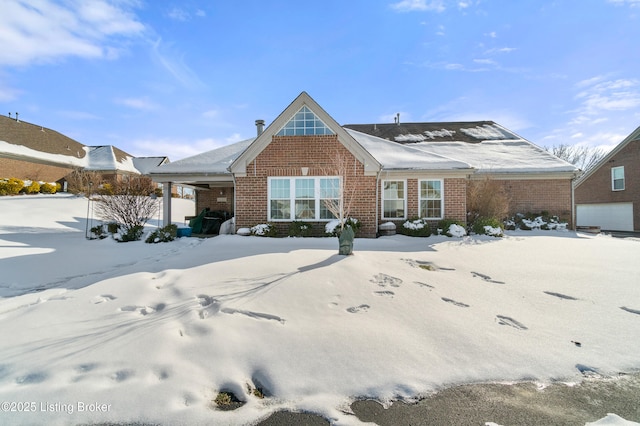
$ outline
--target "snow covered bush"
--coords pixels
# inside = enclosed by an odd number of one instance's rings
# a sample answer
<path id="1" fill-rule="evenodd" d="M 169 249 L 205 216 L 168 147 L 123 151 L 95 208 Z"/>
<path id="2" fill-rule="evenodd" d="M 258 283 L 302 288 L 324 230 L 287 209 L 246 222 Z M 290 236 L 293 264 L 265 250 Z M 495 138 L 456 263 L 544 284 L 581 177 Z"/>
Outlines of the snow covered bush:
<path id="1" fill-rule="evenodd" d="M 538 214 L 529 213 L 525 214 L 518 213 L 514 218 L 505 222 L 507 229 L 511 229 L 530 230 L 534 229 L 543 230 L 567 230 L 568 223 L 561 221 L 559 217 L 555 215 L 550 215 L 548 212 L 544 211 Z"/>
<path id="2" fill-rule="evenodd" d="M 340 232 L 340 219 L 335 219 L 326 223 L 325 228 L 325 233 L 329 236 L 338 236 Z M 351 227 L 356 234 L 361 225 L 361 223 L 355 218 L 348 217 L 343 225 L 346 227 Z"/>
<path id="3" fill-rule="evenodd" d="M 501 221 L 497 219 L 493 218 L 478 218 L 474 223 L 472 229 L 475 234 L 482 235 L 488 235 L 498 237 L 503 236 L 503 225 Z"/>
<path id="4" fill-rule="evenodd" d="M 147 243 L 152 243 L 169 242 L 174 240 L 177 236 L 177 225 L 171 224 L 160 228 L 159 228 L 149 234 L 145 241 Z"/>
<path id="5" fill-rule="evenodd" d="M 144 227 L 140 225 L 137 225 L 132 227 L 124 229 L 124 233 L 114 233 L 113 236 L 114 239 L 119 242 L 127 242 L 136 241 L 140 240 L 144 231 Z"/>
<path id="6" fill-rule="evenodd" d="M 289 236 L 294 237 L 306 237 L 311 235 L 312 227 L 309 223 L 298 221 L 292 221 L 289 226 Z"/>
<path id="7" fill-rule="evenodd" d="M 259 224 L 251 228 L 251 233 L 252 235 L 268 237 L 275 237 L 277 233 L 276 229 L 272 224 L 268 223 L 266 224 Z"/>
<path id="8" fill-rule="evenodd" d="M 466 235 L 466 230 L 464 224 L 460 221 L 453 219 L 443 219 L 438 222 L 438 234 L 443 235 L 450 237 L 461 237 Z"/>
<path id="9" fill-rule="evenodd" d="M 139 240 L 142 235 L 142 230 L 147 221 L 154 216 L 158 208 L 158 202 L 149 196 L 153 192 L 154 186 L 150 178 L 144 177 L 130 177 L 126 182 L 118 182 L 114 187 L 115 195 L 98 195 L 95 199 L 95 209 L 97 216 L 104 220 L 117 222 L 124 233 L 122 241 L 133 241 L 136 236 Z"/>
<path id="10" fill-rule="evenodd" d="M 108 235 L 103 224 L 102 224 L 95 226 L 90 229 L 90 234 L 89 238 L 92 239 L 103 239 L 107 237 Z"/>
<path id="11" fill-rule="evenodd" d="M 444 234 L 450 237 L 456 237 L 460 238 L 466 236 L 466 229 L 462 226 L 455 223 L 452 223 Z"/>
<path id="12" fill-rule="evenodd" d="M 418 218 L 414 218 L 404 222 L 398 229 L 398 232 L 404 235 L 412 236 L 417 237 L 427 237 L 431 235 L 430 227 L 426 219 Z"/>
<path id="13" fill-rule="evenodd" d="M 39 182 L 35 181 L 30 181 L 29 183 L 25 182 L 25 186 L 23 187 L 22 191 L 27 194 L 36 194 L 40 192 L 40 190 L 41 186 Z"/>

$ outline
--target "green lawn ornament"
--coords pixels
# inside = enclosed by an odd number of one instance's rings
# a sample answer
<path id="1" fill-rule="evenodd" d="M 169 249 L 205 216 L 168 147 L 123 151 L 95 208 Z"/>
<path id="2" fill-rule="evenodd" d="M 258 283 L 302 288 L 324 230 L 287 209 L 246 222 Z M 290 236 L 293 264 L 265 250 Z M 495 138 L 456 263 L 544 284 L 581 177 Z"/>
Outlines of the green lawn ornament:
<path id="1" fill-rule="evenodd" d="M 353 246 L 355 234 L 351 226 L 345 226 L 339 236 L 339 255 L 351 255 L 353 251 Z"/>

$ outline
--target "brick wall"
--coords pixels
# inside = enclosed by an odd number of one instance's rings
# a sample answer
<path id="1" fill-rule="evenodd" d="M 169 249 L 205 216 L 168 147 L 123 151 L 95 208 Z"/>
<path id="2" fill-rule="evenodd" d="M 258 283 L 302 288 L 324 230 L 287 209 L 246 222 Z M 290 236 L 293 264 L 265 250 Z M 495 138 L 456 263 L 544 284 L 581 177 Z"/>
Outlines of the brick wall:
<path id="1" fill-rule="evenodd" d="M 602 203 L 633 202 L 634 226 L 635 229 L 640 229 L 640 139 L 629 143 L 611 158 L 610 161 L 603 165 L 584 181 L 575 190 L 575 204 L 581 204 Z M 624 166 L 625 190 L 619 191 L 612 191 L 611 168 L 620 166 Z"/>
<path id="2" fill-rule="evenodd" d="M 541 180 L 498 180 L 503 184 L 506 191 L 510 198 L 510 215 L 517 213 L 539 213 L 547 210 L 550 214 L 559 216 L 563 221 L 567 221 L 572 227 L 571 218 L 571 179 L 543 179 Z"/>
<path id="3" fill-rule="evenodd" d="M 336 165 L 332 158 L 338 153 L 348 164 L 345 179 L 346 200 L 353 193 L 351 216 L 361 221 L 362 225 L 358 234 L 359 237 L 375 237 L 377 229 L 375 222 L 375 210 L 376 176 L 364 176 L 364 167 L 338 140 L 337 135 L 323 135 L 321 136 L 274 136 L 271 142 L 256 158 L 253 162 L 247 165 L 247 177 L 236 177 L 236 194 L 237 204 L 235 208 L 236 228 L 248 227 L 267 222 L 268 214 L 268 203 L 267 178 L 275 176 L 303 176 L 302 167 L 308 168 L 307 176 L 337 175 Z M 276 222 L 281 235 L 286 235 L 289 222 Z M 314 225 L 314 230 L 320 233 L 324 232 L 324 222 L 319 222 Z"/>
<path id="4" fill-rule="evenodd" d="M 444 219 L 454 219 L 466 224 L 466 196 L 467 180 L 464 178 L 443 178 L 444 194 Z M 398 228 L 408 219 L 414 218 L 419 216 L 419 201 L 418 182 L 423 179 L 413 178 L 406 179 L 407 185 L 407 211 L 406 213 L 407 219 L 382 219 L 382 188 L 380 188 L 379 197 L 379 206 L 380 211 L 379 216 L 379 224 L 387 222 L 394 222 Z M 429 221 L 432 231 L 436 229 L 439 220 Z M 384 180 L 393 180 L 394 178 L 389 177 Z"/>
<path id="5" fill-rule="evenodd" d="M 49 182 L 56 182 L 71 173 L 72 169 L 46 165 L 11 159 L 4 158 L 0 158 L 0 178 L 17 178 L 23 180 L 31 180 Z"/>
<path id="6" fill-rule="evenodd" d="M 233 202 L 234 196 L 234 191 L 232 186 L 227 187 L 215 187 L 211 189 L 198 189 L 196 192 L 196 214 L 199 214 L 204 208 L 208 208 L 213 211 L 221 210 L 234 214 Z"/>

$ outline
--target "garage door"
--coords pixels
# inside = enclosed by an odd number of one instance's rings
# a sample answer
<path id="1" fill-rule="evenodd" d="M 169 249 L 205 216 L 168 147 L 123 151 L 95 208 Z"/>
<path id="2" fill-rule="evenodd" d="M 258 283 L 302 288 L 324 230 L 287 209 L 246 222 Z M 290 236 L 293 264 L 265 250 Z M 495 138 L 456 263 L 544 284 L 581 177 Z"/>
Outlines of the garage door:
<path id="1" fill-rule="evenodd" d="M 633 220 L 633 203 L 607 203 L 605 204 L 577 204 L 576 217 L 577 226 L 598 226 L 603 230 L 634 231 Z"/>

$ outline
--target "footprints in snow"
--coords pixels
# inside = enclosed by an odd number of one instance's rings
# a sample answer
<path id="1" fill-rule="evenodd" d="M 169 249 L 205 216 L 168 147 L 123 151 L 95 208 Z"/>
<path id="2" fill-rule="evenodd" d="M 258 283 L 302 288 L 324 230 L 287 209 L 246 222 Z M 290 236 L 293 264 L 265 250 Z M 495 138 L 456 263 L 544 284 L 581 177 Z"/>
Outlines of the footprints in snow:
<path id="1" fill-rule="evenodd" d="M 392 286 L 390 287 L 400 287 L 404 280 L 382 273 L 376 275 L 369 281 L 382 287 Z"/>
<path id="2" fill-rule="evenodd" d="M 487 275 L 472 271 L 471 273 L 473 277 L 480 278 L 485 281 L 492 283 L 499 284 L 505 284 L 505 282 L 494 280 L 489 276 Z"/>
<path id="3" fill-rule="evenodd" d="M 519 330 L 527 330 L 528 328 L 524 325 L 518 321 L 510 317 L 505 316 L 501 315 L 497 315 L 496 317 L 500 325 L 506 325 L 515 328 Z"/>
<path id="4" fill-rule="evenodd" d="M 370 306 L 365 304 L 363 304 L 355 307 L 351 307 L 346 309 L 348 313 L 354 313 L 365 312 L 369 310 Z"/>
<path id="5" fill-rule="evenodd" d="M 238 314 L 246 316 L 250 318 L 262 320 L 270 320 L 277 321 L 283 324 L 286 323 L 284 319 L 278 316 L 270 314 L 230 308 L 221 308 L 220 302 L 211 296 L 202 294 L 197 296 L 198 302 L 202 308 L 199 312 L 199 316 L 201 319 L 205 319 L 210 316 L 221 312 L 227 314 Z"/>
<path id="6" fill-rule="evenodd" d="M 120 384 L 128 381 L 136 377 L 143 377 L 140 372 L 134 369 L 120 369 L 110 370 L 97 363 L 90 362 L 77 365 L 71 368 L 71 374 L 68 374 L 68 380 L 74 383 L 84 380 L 90 377 L 101 377 L 106 382 L 110 382 L 114 384 Z M 35 385 L 43 383 L 49 380 L 55 380 L 57 384 L 61 378 L 54 377 L 46 371 L 40 371 L 38 370 L 15 377 L 14 381 L 17 385 L 24 386 Z M 150 367 L 150 373 L 156 380 L 161 381 L 168 379 L 171 375 L 171 368 L 167 366 L 158 365 Z"/>
<path id="7" fill-rule="evenodd" d="M 568 300 L 578 300 L 578 299 L 572 296 L 567 295 L 559 293 L 548 291 L 544 291 L 544 293 L 561 299 Z"/>
<path id="8" fill-rule="evenodd" d="M 443 297 L 440 299 L 455 306 L 466 308 L 471 306 L 470 305 L 448 298 Z"/>

